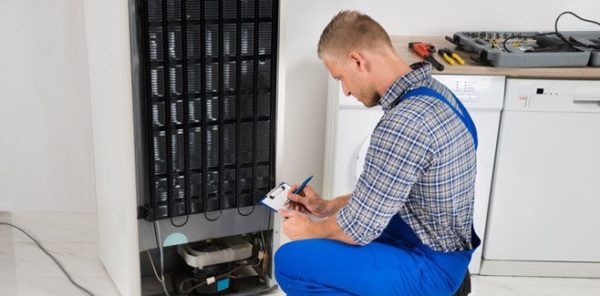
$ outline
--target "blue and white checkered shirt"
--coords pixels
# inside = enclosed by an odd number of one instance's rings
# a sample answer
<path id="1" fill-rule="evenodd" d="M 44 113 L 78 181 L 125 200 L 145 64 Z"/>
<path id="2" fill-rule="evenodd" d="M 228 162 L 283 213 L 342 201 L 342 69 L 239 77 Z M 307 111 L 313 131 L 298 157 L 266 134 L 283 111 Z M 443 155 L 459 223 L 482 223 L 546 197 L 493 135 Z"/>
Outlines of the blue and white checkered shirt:
<path id="1" fill-rule="evenodd" d="M 472 248 L 471 237 L 476 169 L 476 154 L 473 140 L 468 130 L 456 114 L 440 100 L 429 96 L 419 96 L 404 100 L 395 106 L 393 102 L 410 90 L 425 86 L 437 91 L 455 105 L 454 97 L 446 87 L 431 77 L 431 64 L 418 63 L 411 66 L 413 70 L 394 82 L 379 101 L 384 113 L 372 134 L 362 173 L 347 205 L 337 213 L 337 220 L 343 231 L 357 243 L 364 245 L 378 237 L 394 215 L 398 213 L 413 230 L 423 243 L 437 251 L 458 251 Z"/>

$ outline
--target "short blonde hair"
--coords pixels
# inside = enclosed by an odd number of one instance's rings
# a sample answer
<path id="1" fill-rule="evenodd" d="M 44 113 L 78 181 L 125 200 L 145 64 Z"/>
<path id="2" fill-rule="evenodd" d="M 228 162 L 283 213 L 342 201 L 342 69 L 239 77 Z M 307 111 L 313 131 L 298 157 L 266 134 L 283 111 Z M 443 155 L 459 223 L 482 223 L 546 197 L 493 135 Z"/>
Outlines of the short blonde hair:
<path id="1" fill-rule="evenodd" d="M 377 22 L 370 17 L 358 11 L 350 10 L 342 10 L 336 15 L 324 29 L 320 37 L 318 45 L 318 55 L 322 60 L 324 53 L 344 54 L 350 51 L 360 49 L 376 49 L 385 46 L 392 48 L 390 37 L 383 27 Z"/>

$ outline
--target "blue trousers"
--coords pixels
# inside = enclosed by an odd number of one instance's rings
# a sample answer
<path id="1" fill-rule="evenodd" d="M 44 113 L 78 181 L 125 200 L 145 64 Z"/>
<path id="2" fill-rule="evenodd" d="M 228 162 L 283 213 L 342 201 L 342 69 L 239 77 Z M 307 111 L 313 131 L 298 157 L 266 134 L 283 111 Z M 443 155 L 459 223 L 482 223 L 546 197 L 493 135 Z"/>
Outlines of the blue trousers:
<path id="1" fill-rule="evenodd" d="M 289 295 L 372 295 L 380 296 L 395 295 L 430 295 L 435 296 L 452 295 L 461 285 L 473 252 L 480 243 L 479 239 L 473 231 L 474 248 L 468 251 L 448 252 L 437 252 L 422 243 L 407 224 L 396 214 L 378 239 L 364 246 L 354 246 L 327 239 L 310 239 L 290 242 L 281 246 L 275 256 L 275 276 L 281 289 Z"/>

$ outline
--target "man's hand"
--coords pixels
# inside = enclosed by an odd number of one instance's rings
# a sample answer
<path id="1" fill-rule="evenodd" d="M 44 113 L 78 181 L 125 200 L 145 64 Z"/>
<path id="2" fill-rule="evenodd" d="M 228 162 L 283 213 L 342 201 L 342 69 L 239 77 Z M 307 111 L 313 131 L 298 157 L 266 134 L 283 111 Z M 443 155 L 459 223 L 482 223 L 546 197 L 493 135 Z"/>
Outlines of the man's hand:
<path id="1" fill-rule="evenodd" d="M 313 225 L 314 223 L 306 214 L 293 210 L 289 210 L 281 209 L 277 212 L 285 219 L 282 222 L 283 231 L 286 236 L 293 240 L 315 238 L 319 237 L 317 230 L 319 229 Z"/>
<path id="2" fill-rule="evenodd" d="M 320 195 L 315 192 L 311 186 L 306 186 L 300 194 L 292 194 L 298 188 L 298 184 L 294 184 L 291 188 L 288 195 L 288 199 L 292 202 L 289 204 L 289 208 L 301 212 L 307 212 L 315 216 L 320 217 L 326 217 L 330 215 L 330 208 L 328 205 L 328 201 L 321 198 Z"/>

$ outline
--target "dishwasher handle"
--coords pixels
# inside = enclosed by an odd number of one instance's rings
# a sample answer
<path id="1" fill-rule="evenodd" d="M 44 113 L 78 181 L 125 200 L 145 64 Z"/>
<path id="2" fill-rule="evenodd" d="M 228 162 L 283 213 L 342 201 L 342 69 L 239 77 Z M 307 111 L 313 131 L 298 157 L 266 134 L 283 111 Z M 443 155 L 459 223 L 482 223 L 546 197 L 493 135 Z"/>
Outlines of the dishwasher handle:
<path id="1" fill-rule="evenodd" d="M 573 98 L 573 103 L 584 103 L 595 102 L 600 103 L 600 96 L 598 97 L 577 97 Z"/>
<path id="2" fill-rule="evenodd" d="M 600 96 L 598 97 L 574 97 L 572 101 L 573 103 L 573 111 L 586 112 L 600 112 Z"/>

